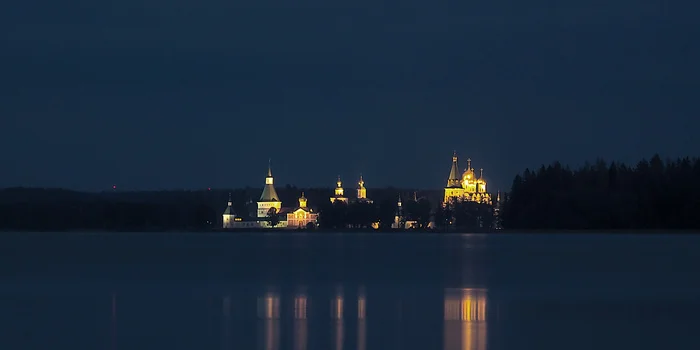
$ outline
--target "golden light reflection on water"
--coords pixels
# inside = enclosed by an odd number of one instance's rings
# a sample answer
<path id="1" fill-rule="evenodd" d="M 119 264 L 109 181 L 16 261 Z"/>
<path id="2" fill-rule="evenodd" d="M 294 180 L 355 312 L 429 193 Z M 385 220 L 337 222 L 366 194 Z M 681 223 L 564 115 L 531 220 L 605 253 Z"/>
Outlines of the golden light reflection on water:
<path id="1" fill-rule="evenodd" d="M 280 343 L 280 298 L 278 293 L 274 292 L 268 292 L 262 297 L 258 298 L 258 317 L 262 319 L 263 349 L 268 350 L 275 350 L 279 349 Z"/>
<path id="2" fill-rule="evenodd" d="M 308 331 L 307 308 L 308 298 L 305 293 L 298 293 L 294 298 L 294 350 L 306 350 L 308 346 Z"/>
<path id="3" fill-rule="evenodd" d="M 357 350 L 366 350 L 366 297 L 362 288 L 358 293 L 358 300 L 357 304 L 358 310 L 357 309 L 358 319 L 358 327 Z"/>
<path id="4" fill-rule="evenodd" d="M 448 289 L 445 291 L 444 308 L 444 350 L 486 350 L 487 346 L 486 342 L 487 338 L 487 293 L 486 289 Z"/>
<path id="5" fill-rule="evenodd" d="M 344 334 L 344 299 L 343 292 L 342 288 L 338 288 L 335 297 L 331 301 L 331 316 L 334 321 L 333 335 L 334 345 L 333 349 L 338 350 L 343 350 Z"/>
<path id="6" fill-rule="evenodd" d="M 448 289 L 444 290 L 443 317 L 444 328 L 443 335 L 443 350 L 487 350 L 487 329 L 488 301 L 486 289 L 469 288 L 467 289 Z M 285 319 L 293 314 L 293 329 L 288 339 L 293 350 L 308 350 L 310 336 L 308 319 L 313 307 L 309 302 L 309 295 L 304 291 L 299 290 L 291 297 L 287 297 L 282 302 L 279 293 L 270 291 L 259 297 L 257 303 L 260 322 L 260 349 L 271 350 L 279 350 L 281 346 L 281 303 L 285 304 Z M 355 306 L 357 314 L 357 340 L 352 349 L 367 350 L 367 301 L 364 288 L 360 287 L 356 299 L 352 292 L 352 299 L 347 300 L 343 289 L 338 287 L 334 294 L 325 297 L 322 302 L 330 304 L 330 328 L 331 338 L 327 348 L 334 350 L 343 350 L 345 345 L 346 306 L 349 306 L 350 317 L 354 318 Z M 229 312 L 230 299 L 225 298 L 223 312 L 227 317 Z M 356 322 L 351 318 L 350 323 Z M 412 307 L 408 302 L 407 307 Z"/>

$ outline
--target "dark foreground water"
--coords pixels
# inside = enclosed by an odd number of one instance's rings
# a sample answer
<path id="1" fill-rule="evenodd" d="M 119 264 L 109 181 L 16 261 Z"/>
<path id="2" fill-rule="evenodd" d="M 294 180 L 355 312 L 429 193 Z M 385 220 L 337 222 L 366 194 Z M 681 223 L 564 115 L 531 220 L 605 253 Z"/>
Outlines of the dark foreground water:
<path id="1" fill-rule="evenodd" d="M 700 349 L 700 237 L 692 235 L 469 235 L 295 234 L 285 233 L 238 235 L 212 234 L 5 234 L 0 239 L 0 349 L 271 349 L 379 349 L 559 350 L 564 349 Z"/>

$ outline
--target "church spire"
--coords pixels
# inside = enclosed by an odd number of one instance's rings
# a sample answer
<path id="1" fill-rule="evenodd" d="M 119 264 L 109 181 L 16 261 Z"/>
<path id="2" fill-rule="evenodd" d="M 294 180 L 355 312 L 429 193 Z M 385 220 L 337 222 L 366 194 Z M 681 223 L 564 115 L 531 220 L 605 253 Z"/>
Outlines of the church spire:
<path id="1" fill-rule="evenodd" d="M 398 199 L 394 222 L 392 225 L 393 228 L 402 228 L 403 218 L 403 212 L 401 199 L 401 195 L 399 193 L 398 198 Z"/>
<path id="2" fill-rule="evenodd" d="M 467 170 L 471 170 L 471 158 L 468 158 L 467 161 L 468 163 Z"/>
<path id="3" fill-rule="evenodd" d="M 227 215 L 231 216 L 235 216 L 235 212 L 234 214 L 232 199 L 230 191 L 229 193 L 227 207 L 224 212 L 224 216 L 225 226 L 226 224 L 226 217 Z M 229 220 L 233 220 L 230 218 L 229 216 Z"/>
<path id="4" fill-rule="evenodd" d="M 364 186 L 365 182 L 364 182 L 362 174 L 360 174 L 360 177 L 358 183 L 357 194 L 357 198 L 360 199 L 366 199 L 366 189 Z"/>
<path id="5" fill-rule="evenodd" d="M 335 193 L 335 197 L 337 197 L 339 198 L 344 196 L 344 190 L 342 186 L 342 183 L 340 175 L 339 174 L 337 178 L 336 187 L 334 193 Z"/>
<path id="6" fill-rule="evenodd" d="M 279 198 L 274 187 L 274 179 L 271 172 L 270 159 L 268 165 L 268 170 L 267 175 L 265 181 L 265 186 L 261 195 L 259 202 L 275 202 L 279 201 Z"/>
<path id="7" fill-rule="evenodd" d="M 460 173 L 458 169 L 458 160 L 456 151 L 454 151 L 452 159 L 452 164 L 450 172 L 447 183 L 447 187 L 460 187 Z"/>
<path id="8" fill-rule="evenodd" d="M 480 171 L 480 179 L 483 179 L 483 168 L 481 168 Z"/>
<path id="9" fill-rule="evenodd" d="M 342 186 L 342 183 L 340 175 L 338 175 L 336 183 L 336 187 L 334 190 L 334 196 L 330 198 L 332 204 L 336 201 L 341 201 L 347 203 L 347 199 L 344 195 L 344 190 Z"/>
<path id="10" fill-rule="evenodd" d="M 307 200 L 304 195 L 304 192 L 301 192 L 301 197 L 299 199 L 299 207 L 302 208 L 306 208 L 307 206 Z"/>

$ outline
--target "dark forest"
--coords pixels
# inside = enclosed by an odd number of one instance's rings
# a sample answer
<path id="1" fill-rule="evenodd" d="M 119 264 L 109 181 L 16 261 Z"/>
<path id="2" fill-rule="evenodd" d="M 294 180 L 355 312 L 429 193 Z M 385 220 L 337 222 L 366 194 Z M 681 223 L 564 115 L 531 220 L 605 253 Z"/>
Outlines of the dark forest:
<path id="1" fill-rule="evenodd" d="M 574 170 L 557 162 L 534 171 L 527 169 L 515 177 L 510 191 L 501 195 L 501 203 L 493 206 L 474 203 L 454 203 L 444 208 L 440 204 L 442 200 L 442 190 L 422 190 L 387 188 L 368 190 L 368 195 L 375 203 L 331 203 L 329 199 L 333 192 L 331 188 L 302 189 L 289 185 L 277 187 L 283 206 L 295 207 L 303 190 L 309 204 L 320 212 L 319 224 L 322 229 L 364 229 L 379 220 L 382 229 L 389 229 L 395 217 L 399 195 L 403 201 L 402 221 L 415 221 L 417 230 L 427 229 L 431 218 L 438 231 L 479 231 L 503 228 L 505 232 L 537 230 L 700 230 L 700 159 L 690 158 L 663 161 L 658 155 L 648 160 L 643 160 L 632 166 L 600 160 Z M 17 230 L 55 231 L 76 230 L 133 231 L 213 230 L 221 227 L 221 217 L 230 192 L 237 215 L 250 216 L 262 189 L 249 187 L 242 189 L 226 189 L 189 191 L 119 192 L 86 193 L 60 189 L 10 188 L 0 190 L 0 229 L 8 231 Z M 345 191 L 352 194 L 352 187 Z"/>
<path id="2" fill-rule="evenodd" d="M 688 158 L 664 161 L 656 154 L 649 160 L 643 160 L 632 166 L 599 160 L 592 164 L 586 164 L 578 169 L 571 169 L 556 162 L 548 166 L 542 166 L 536 171 L 527 170 L 515 177 L 511 190 L 502 206 L 502 223 L 505 228 L 546 230 L 569 229 L 589 229 L 593 230 L 614 229 L 700 229 L 700 158 Z"/>

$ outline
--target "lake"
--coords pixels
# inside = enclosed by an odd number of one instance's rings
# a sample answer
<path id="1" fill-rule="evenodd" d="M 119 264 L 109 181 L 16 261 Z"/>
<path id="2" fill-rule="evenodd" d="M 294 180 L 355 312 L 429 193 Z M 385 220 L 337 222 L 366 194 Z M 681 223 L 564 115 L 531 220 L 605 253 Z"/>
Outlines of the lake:
<path id="1" fill-rule="evenodd" d="M 326 350 L 443 349 L 447 350 L 690 349 L 700 348 L 700 235 L 511 234 L 330 234 L 285 232 L 245 234 L 203 233 L 142 234 L 64 233 L 1 234 L 0 241 L 0 348 L 5 349 L 265 349 Z"/>

